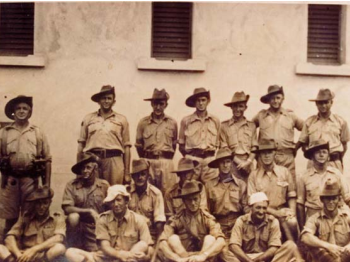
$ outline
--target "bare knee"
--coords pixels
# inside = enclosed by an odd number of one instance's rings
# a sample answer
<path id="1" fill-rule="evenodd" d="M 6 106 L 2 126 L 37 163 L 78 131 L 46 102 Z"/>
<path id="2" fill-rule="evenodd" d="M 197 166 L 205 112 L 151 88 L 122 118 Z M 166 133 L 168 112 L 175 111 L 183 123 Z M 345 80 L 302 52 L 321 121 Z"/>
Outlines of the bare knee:
<path id="1" fill-rule="evenodd" d="M 58 243 L 53 246 L 47 251 L 47 257 L 50 261 L 51 260 L 59 256 L 64 255 L 66 251 L 66 248 L 63 244 L 59 243 Z"/>
<path id="2" fill-rule="evenodd" d="M 180 237 L 179 236 L 174 234 L 175 235 L 171 235 L 168 239 L 168 243 L 170 247 L 174 250 L 176 249 L 173 249 L 179 246 L 179 243 L 181 243 Z"/>
<path id="3" fill-rule="evenodd" d="M 5 259 L 9 256 L 11 255 L 11 254 L 7 248 L 3 245 L 0 245 L 0 260 L 4 260 Z"/>
<path id="4" fill-rule="evenodd" d="M 204 239 L 204 243 L 207 244 L 213 244 L 216 240 L 216 238 L 214 236 L 210 235 L 206 235 Z"/>
<path id="5" fill-rule="evenodd" d="M 75 228 L 73 227 L 77 227 L 80 221 L 80 215 L 77 213 L 72 213 L 68 215 L 67 222 L 69 226 Z"/>
<path id="6" fill-rule="evenodd" d="M 142 252 L 147 253 L 148 249 L 148 244 L 144 241 L 140 241 L 134 245 L 131 250 L 135 252 Z"/>
<path id="7" fill-rule="evenodd" d="M 68 248 L 66 252 L 65 251 L 65 256 L 68 260 L 72 262 L 79 261 L 83 261 L 84 259 L 84 257 L 82 253 L 82 250 L 75 248 Z"/>

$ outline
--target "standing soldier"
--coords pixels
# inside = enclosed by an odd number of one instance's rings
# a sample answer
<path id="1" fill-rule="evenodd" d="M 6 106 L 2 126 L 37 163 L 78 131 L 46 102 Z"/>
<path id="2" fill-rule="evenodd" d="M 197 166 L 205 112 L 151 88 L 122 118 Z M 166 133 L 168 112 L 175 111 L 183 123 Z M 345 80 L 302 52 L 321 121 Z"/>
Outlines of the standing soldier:
<path id="1" fill-rule="evenodd" d="M 219 136 L 220 122 L 218 118 L 208 113 L 207 108 L 210 102 L 210 92 L 203 88 L 196 88 L 191 96 L 187 98 L 186 105 L 190 107 L 195 107 L 196 111 L 192 114 L 182 119 L 180 127 L 179 138 L 180 151 L 184 157 L 200 162 L 196 169 L 196 180 L 200 179 L 204 183 L 216 177 L 217 173 L 215 169 L 210 169 L 207 164 L 215 158 L 215 152 L 219 145 Z"/>
<path id="2" fill-rule="evenodd" d="M 229 250 L 228 245 L 231 234 L 231 231 L 238 217 L 249 211 L 247 199 L 246 183 L 237 177 L 233 172 L 233 160 L 231 151 L 227 148 L 220 148 L 216 156 L 216 159 L 209 163 L 209 167 L 219 169 L 219 176 L 212 180 L 207 182 L 205 186 L 207 192 L 209 211 L 216 219 L 220 225 L 226 240 L 226 245 L 221 254 L 220 255 L 221 259 L 228 262 L 233 258 L 233 254 Z"/>
<path id="3" fill-rule="evenodd" d="M 131 185 L 130 196 L 129 209 L 139 214 L 144 216 L 148 219 L 150 231 L 153 240 L 162 233 L 163 229 L 166 219 L 164 209 L 164 201 L 163 196 L 160 190 L 148 182 L 149 178 L 149 165 L 145 159 L 138 160 L 133 160 L 132 165 L 132 179 L 134 180 L 134 184 Z"/>
<path id="4" fill-rule="evenodd" d="M 102 178 L 108 181 L 110 185 L 126 183 L 130 183 L 130 176 L 129 172 L 130 162 L 130 148 L 131 146 L 129 134 L 129 126 L 127 120 L 124 116 L 113 111 L 112 108 L 116 101 L 114 87 L 108 85 L 102 87 L 100 92 L 91 97 L 92 101 L 98 103 L 100 107 L 99 111 L 88 114 L 83 120 L 81 127 L 80 137 L 78 141 L 78 161 L 82 156 L 83 152 L 90 152 L 98 156 L 101 160 L 101 164 Z"/>
<path id="5" fill-rule="evenodd" d="M 343 167 L 342 160 L 347 148 L 347 144 L 350 139 L 349 129 L 346 121 L 341 117 L 331 112 L 331 108 L 333 104 L 334 93 L 327 89 L 320 89 L 316 99 L 309 101 L 315 102 L 319 113 L 310 117 L 306 120 L 299 138 L 299 142 L 297 148 L 301 146 L 307 147 L 318 139 L 323 139 L 329 143 L 330 155 L 330 165 L 333 166 L 343 172 Z M 309 162 L 308 168 L 310 166 Z"/>
<path id="6" fill-rule="evenodd" d="M 282 106 L 284 99 L 283 86 L 273 85 L 268 87 L 268 93 L 261 97 L 260 101 L 271 106 L 267 109 L 261 110 L 253 119 L 253 121 L 259 129 L 259 142 L 263 139 L 272 139 L 275 141 L 277 148 L 275 156 L 275 160 L 276 164 L 288 168 L 292 175 L 295 183 L 296 182 L 295 163 L 295 152 L 296 154 L 294 139 L 294 129 L 301 131 L 303 126 L 303 121 L 294 114 L 293 110 L 285 109 Z"/>
<path id="7" fill-rule="evenodd" d="M 67 232 L 67 238 L 69 246 L 77 247 L 89 251 L 97 251 L 95 229 L 97 220 L 100 213 L 104 212 L 103 200 L 107 195 L 107 190 L 109 186 L 108 181 L 98 178 L 98 161 L 94 154 L 85 154 L 83 159 L 72 167 L 72 172 L 76 174 L 76 178 L 67 183 L 63 197 L 62 208 L 67 216 L 68 229 Z"/>
<path id="8" fill-rule="evenodd" d="M 176 175 L 170 172 L 174 169 L 172 160 L 176 149 L 177 137 L 177 124 L 174 119 L 164 114 L 164 112 L 168 104 L 169 95 L 164 89 L 160 90 L 154 89 L 152 98 L 144 99 L 146 101 L 151 101 L 151 105 L 153 109 L 152 114 L 140 120 L 137 129 L 136 142 L 135 146 L 137 150 L 139 157 L 148 159 L 151 165 L 150 172 L 153 182 L 153 184 L 161 190 L 163 194 L 176 183 Z"/>
<path id="9" fill-rule="evenodd" d="M 51 159 L 49 147 L 46 137 L 38 127 L 29 123 L 29 119 L 32 114 L 33 104 L 32 97 L 22 96 L 18 96 L 7 103 L 5 109 L 5 114 L 11 119 L 15 120 L 12 124 L 1 129 L 0 134 L 0 147 L 1 159 L 0 168 L 2 176 L 0 195 L 0 200 L 1 208 L 0 217 L 6 219 L 5 226 L 5 233 L 9 230 L 18 219 L 20 212 L 24 214 L 28 209 L 31 203 L 25 202 L 26 197 L 38 187 L 38 176 L 42 176 L 42 184 L 49 186 L 51 177 Z"/>
<path id="10" fill-rule="evenodd" d="M 233 116 L 231 119 L 222 122 L 220 132 L 220 148 L 227 147 L 230 149 L 234 156 L 234 162 L 237 166 L 240 176 L 246 183 L 248 176 L 252 169 L 252 163 L 256 155 L 252 152 L 258 145 L 256 131 L 256 127 L 253 122 L 249 121 L 245 118 L 244 113 L 247 108 L 247 103 L 250 96 L 245 94 L 244 92 L 236 92 L 232 98 L 231 102 L 223 104 L 228 107 L 231 107 Z"/>

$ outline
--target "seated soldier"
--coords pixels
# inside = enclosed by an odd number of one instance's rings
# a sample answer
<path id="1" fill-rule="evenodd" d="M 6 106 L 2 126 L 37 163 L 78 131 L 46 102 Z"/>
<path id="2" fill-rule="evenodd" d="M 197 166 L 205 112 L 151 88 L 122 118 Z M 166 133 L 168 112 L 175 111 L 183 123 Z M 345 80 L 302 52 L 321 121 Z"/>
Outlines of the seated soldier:
<path id="1" fill-rule="evenodd" d="M 195 175 L 195 167 L 199 164 L 197 161 L 186 158 L 180 158 L 178 165 L 178 169 L 171 172 L 176 173 L 179 178 L 179 182 L 177 183 L 165 193 L 164 197 L 165 205 L 165 214 L 168 218 L 178 213 L 185 208 L 183 202 L 181 198 L 174 198 L 180 194 L 183 186 L 186 181 L 192 180 Z M 200 194 L 201 194 L 201 198 L 200 207 L 206 210 L 208 209 L 207 204 L 207 198 L 205 190 L 202 190 Z"/>
<path id="2" fill-rule="evenodd" d="M 259 143 L 258 149 L 256 151 L 260 165 L 256 170 L 252 171 L 248 179 L 248 186 L 247 190 L 248 194 L 248 198 L 253 194 L 257 192 L 264 192 L 270 201 L 269 205 L 267 209 L 267 213 L 278 218 L 282 229 L 283 237 L 289 240 L 297 240 L 299 237 L 299 232 L 296 214 L 296 186 L 292 175 L 289 170 L 285 167 L 275 164 L 276 145 L 273 139 L 262 139 Z"/>
<path id="3" fill-rule="evenodd" d="M 159 247 L 161 251 L 159 255 L 162 261 L 174 261 L 203 262 L 219 254 L 225 246 L 224 236 L 219 225 L 215 220 L 215 218 L 206 211 L 200 208 L 201 192 L 203 185 L 197 181 L 186 181 L 183 186 L 180 195 L 176 196 L 178 198 L 182 198 L 185 208 L 169 219 L 160 238 L 160 243 Z"/>
<path id="4" fill-rule="evenodd" d="M 149 226 L 151 235 L 154 241 L 162 232 L 166 219 L 164 212 L 164 201 L 163 196 L 160 190 L 148 182 L 150 176 L 149 171 L 149 164 L 144 158 L 139 160 L 133 160 L 132 165 L 133 170 L 131 174 L 134 181 L 134 183 L 131 187 L 130 194 L 129 209 L 137 213 L 146 217 L 149 221 Z"/>
<path id="5" fill-rule="evenodd" d="M 147 224 L 146 218 L 128 209 L 128 204 L 130 199 L 130 195 L 127 191 L 125 186 L 121 185 L 115 185 L 110 187 L 109 187 L 107 196 L 103 201 L 110 204 L 112 210 L 100 214 L 99 218 L 96 225 L 96 235 L 97 243 L 99 247 L 99 251 L 95 252 L 89 252 L 75 248 L 69 248 L 66 253 L 67 260 L 74 262 L 91 261 L 101 262 L 128 261 L 146 261 L 150 260 L 153 242 Z"/>
<path id="6" fill-rule="evenodd" d="M 321 202 L 323 203 L 323 209 L 319 212 L 311 216 L 306 222 L 304 229 L 301 234 L 301 240 L 308 248 L 314 261 L 317 262 L 343 262 L 350 261 L 350 218 L 347 212 L 338 208 L 338 205 L 340 200 L 341 188 L 339 182 L 334 178 L 328 178 L 320 195 Z"/>
<path id="7" fill-rule="evenodd" d="M 76 174 L 76 178 L 67 183 L 63 197 L 62 208 L 67 216 L 67 240 L 69 246 L 80 248 L 89 251 L 96 251 L 97 249 L 95 231 L 95 226 L 98 215 L 104 211 L 102 200 L 106 197 L 109 184 L 106 180 L 98 179 L 98 160 L 95 155 L 86 153 L 83 157 L 83 159 L 74 165 L 71 170 Z"/>
<path id="8" fill-rule="evenodd" d="M 313 142 L 304 153 L 304 156 L 308 159 L 312 160 L 313 165 L 299 178 L 298 184 L 297 213 L 299 225 L 301 230 L 305 224 L 305 221 L 314 214 L 319 212 L 323 209 L 323 205 L 319 197 L 325 182 L 330 178 L 336 179 L 340 186 L 342 199 L 339 203 L 345 208 L 344 201 L 349 204 L 350 199 L 349 188 L 346 180 L 339 170 L 329 164 L 329 143 L 322 139 L 320 139 Z"/>
<path id="9" fill-rule="evenodd" d="M 30 194 L 26 200 L 26 201 L 33 202 L 33 211 L 30 210 L 20 217 L 16 223 L 7 234 L 5 240 L 5 246 L 0 245 L 0 261 L 10 262 L 19 261 L 17 262 L 28 261 L 34 262 L 53 261 L 57 258 L 65 253 L 66 249 L 63 243 L 66 231 L 65 219 L 63 214 L 59 213 L 50 214 L 50 207 L 54 193 L 53 190 L 45 186 L 45 187 L 37 189 Z"/>
<path id="10" fill-rule="evenodd" d="M 229 247 L 236 257 L 230 261 L 233 262 L 261 262 L 265 261 L 278 262 L 283 262 L 290 261 L 297 252 L 297 247 L 294 242 L 289 240 L 282 245 L 281 242 L 281 233 L 278 219 L 272 216 L 267 214 L 267 209 L 269 205 L 269 201 L 264 192 L 259 192 L 251 195 L 249 200 L 249 204 L 251 208 L 251 212 L 238 218 L 232 231 Z"/>

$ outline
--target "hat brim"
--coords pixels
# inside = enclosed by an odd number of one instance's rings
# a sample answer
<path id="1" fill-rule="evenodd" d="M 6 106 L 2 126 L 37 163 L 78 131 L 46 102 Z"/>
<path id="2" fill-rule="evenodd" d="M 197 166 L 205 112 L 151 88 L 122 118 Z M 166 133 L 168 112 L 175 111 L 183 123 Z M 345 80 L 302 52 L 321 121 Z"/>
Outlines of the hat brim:
<path id="1" fill-rule="evenodd" d="M 276 91 L 269 93 L 265 95 L 260 98 L 260 101 L 265 104 L 269 104 L 270 103 L 270 99 L 272 95 L 279 94 L 284 94 L 283 91 L 284 90 L 279 90 L 277 91 Z"/>
<path id="2" fill-rule="evenodd" d="M 14 112 L 15 106 L 19 103 L 24 103 L 28 104 L 31 108 L 32 110 L 33 106 L 32 97 L 21 96 L 19 97 L 14 98 L 7 102 L 6 106 L 5 107 L 5 113 L 8 118 L 13 120 L 15 119 L 13 114 Z"/>
<path id="3" fill-rule="evenodd" d="M 334 97 L 326 99 L 309 99 L 310 102 L 315 102 L 328 101 L 333 99 Z"/>
<path id="4" fill-rule="evenodd" d="M 202 92 L 192 95 L 186 99 L 186 100 L 185 104 L 189 107 L 196 107 L 195 104 L 196 97 L 197 98 L 201 96 L 207 96 L 210 100 L 210 91 L 205 91 L 203 92 Z"/>
<path id="5" fill-rule="evenodd" d="M 145 167 L 144 169 L 138 170 L 130 173 L 130 175 L 134 175 L 146 170 L 149 170 L 148 166 L 147 168 Z"/>
<path id="6" fill-rule="evenodd" d="M 49 196 L 45 196 L 45 195 L 33 197 L 29 196 L 26 200 L 26 202 L 31 202 L 42 199 L 48 199 L 48 198 L 52 199 L 54 195 L 54 191 L 50 188 L 50 194 Z"/>
<path id="7" fill-rule="evenodd" d="M 263 151 L 273 150 L 276 151 L 277 149 L 277 147 L 273 147 L 269 148 L 265 148 L 259 149 L 259 148 L 251 150 L 252 153 L 259 153 Z"/>
<path id="8" fill-rule="evenodd" d="M 79 175 L 80 175 L 81 169 L 83 166 L 84 165 L 87 163 L 93 162 L 98 163 L 98 160 L 97 162 L 94 156 L 90 156 L 90 157 L 83 160 L 79 162 L 72 166 L 71 170 L 74 174 Z"/>
<path id="9" fill-rule="evenodd" d="M 107 90 L 94 94 L 91 98 L 91 100 L 98 103 L 100 100 L 101 96 L 109 94 L 111 94 L 115 95 L 115 94 L 114 90 Z"/>
<path id="10" fill-rule="evenodd" d="M 250 95 L 246 95 L 246 100 L 243 100 L 231 102 L 225 103 L 224 106 L 231 107 L 233 104 L 242 102 L 246 102 L 247 103 L 249 101 Z"/>
<path id="11" fill-rule="evenodd" d="M 320 198 L 322 197 L 333 196 L 337 196 L 341 194 L 341 193 L 339 189 L 335 189 L 331 190 L 326 190 L 322 192 L 321 191 Z"/>
<path id="12" fill-rule="evenodd" d="M 224 156 L 216 159 L 210 162 L 209 162 L 208 166 L 211 168 L 219 168 L 219 164 L 221 160 L 226 159 L 231 159 L 232 161 L 233 157 L 233 154 L 229 155 L 231 156 L 226 155 L 228 156 Z"/>
<path id="13" fill-rule="evenodd" d="M 327 142 L 326 144 L 322 144 L 306 150 L 304 153 L 304 157 L 310 160 L 312 160 L 312 157 L 315 151 L 321 149 L 327 149 L 329 152 L 329 143 Z"/>

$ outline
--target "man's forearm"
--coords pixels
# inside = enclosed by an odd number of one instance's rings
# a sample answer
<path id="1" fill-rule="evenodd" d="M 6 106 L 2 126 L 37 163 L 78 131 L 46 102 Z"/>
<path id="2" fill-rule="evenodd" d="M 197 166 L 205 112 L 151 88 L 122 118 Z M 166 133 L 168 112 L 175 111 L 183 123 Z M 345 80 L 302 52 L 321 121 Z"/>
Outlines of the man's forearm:
<path id="1" fill-rule="evenodd" d="M 241 247 L 235 244 L 231 244 L 229 247 L 230 249 L 239 260 L 239 261 L 244 262 L 253 262 L 253 261 L 250 257 L 249 258 L 246 254 L 242 249 Z"/>
<path id="2" fill-rule="evenodd" d="M 328 246 L 331 244 L 327 242 L 321 240 L 317 237 L 308 232 L 305 232 L 301 237 L 301 242 L 310 247 L 321 248 L 328 249 Z"/>
<path id="3" fill-rule="evenodd" d="M 270 261 L 273 257 L 278 249 L 278 247 L 271 247 L 269 248 L 262 254 L 256 258 L 255 259 L 254 261 Z"/>
<path id="4" fill-rule="evenodd" d="M 305 213 L 305 206 L 303 204 L 297 203 L 297 211 L 296 213 L 299 226 L 300 230 L 303 230 L 304 225 L 305 225 L 306 214 Z"/>
<path id="5" fill-rule="evenodd" d="M 85 143 L 79 142 L 78 142 L 77 157 L 77 162 L 79 162 L 82 158 L 83 150 L 85 146 Z"/>
<path id="6" fill-rule="evenodd" d="M 218 237 L 215 242 L 206 250 L 204 250 L 208 255 L 208 257 L 212 257 L 215 256 L 220 253 L 225 246 L 226 244 L 225 239 L 222 237 Z"/>
<path id="7" fill-rule="evenodd" d="M 159 245 L 159 249 L 163 252 L 164 256 L 172 261 L 176 261 L 176 260 L 180 259 L 180 256 L 173 252 L 171 248 L 168 244 L 167 241 L 161 241 Z"/>
<path id="8" fill-rule="evenodd" d="M 289 208 L 292 210 L 292 213 L 293 211 L 295 215 L 296 213 L 296 199 L 295 197 L 293 198 L 289 198 L 288 201 Z"/>
<path id="9" fill-rule="evenodd" d="M 64 211 L 66 215 L 68 215 L 72 213 L 85 214 L 89 214 L 91 209 L 87 208 L 81 208 L 73 206 L 63 206 L 62 208 Z"/>
<path id="10" fill-rule="evenodd" d="M 6 237 L 5 241 L 4 241 L 6 246 L 11 253 L 15 255 L 15 257 L 18 257 L 21 253 L 19 247 L 18 248 L 15 236 L 11 235 L 10 235 Z"/>
<path id="11" fill-rule="evenodd" d="M 124 167 L 126 171 L 129 171 L 130 169 L 130 161 L 131 157 L 130 148 L 128 145 L 126 148 L 125 146 L 124 153 L 124 157 L 123 159 L 124 163 Z"/>
<path id="12" fill-rule="evenodd" d="M 39 252 L 44 251 L 52 247 L 56 244 L 61 243 L 63 243 L 64 237 L 64 236 L 57 234 L 48 239 L 42 243 L 35 246 L 38 251 Z"/>

